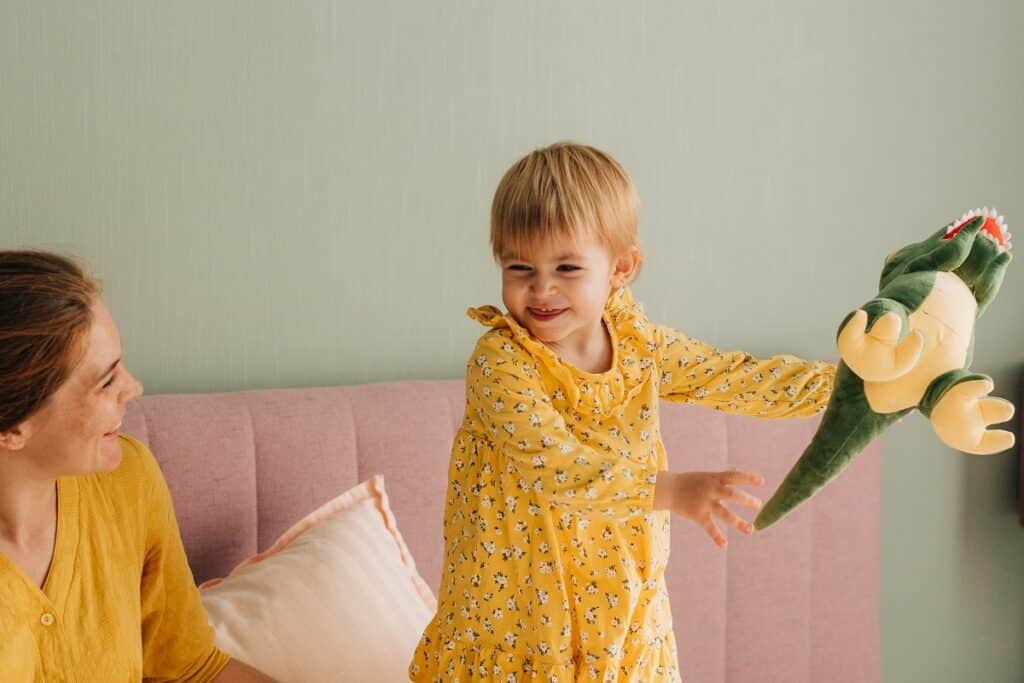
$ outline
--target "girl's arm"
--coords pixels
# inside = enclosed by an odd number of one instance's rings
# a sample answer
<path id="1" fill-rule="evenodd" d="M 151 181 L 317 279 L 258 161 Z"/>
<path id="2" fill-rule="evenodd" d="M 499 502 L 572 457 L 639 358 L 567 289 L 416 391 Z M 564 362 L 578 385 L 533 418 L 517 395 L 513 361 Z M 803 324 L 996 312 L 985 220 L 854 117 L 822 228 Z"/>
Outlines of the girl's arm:
<path id="1" fill-rule="evenodd" d="M 654 326 L 656 363 L 660 374 L 659 392 L 662 398 L 673 401 L 695 403 L 726 412 L 768 418 L 809 417 L 824 410 L 833 387 L 835 365 L 823 362 L 811 362 L 789 355 L 777 355 L 767 359 L 759 359 L 741 351 L 723 352 L 704 342 L 689 338 L 683 333 L 664 326 Z"/>

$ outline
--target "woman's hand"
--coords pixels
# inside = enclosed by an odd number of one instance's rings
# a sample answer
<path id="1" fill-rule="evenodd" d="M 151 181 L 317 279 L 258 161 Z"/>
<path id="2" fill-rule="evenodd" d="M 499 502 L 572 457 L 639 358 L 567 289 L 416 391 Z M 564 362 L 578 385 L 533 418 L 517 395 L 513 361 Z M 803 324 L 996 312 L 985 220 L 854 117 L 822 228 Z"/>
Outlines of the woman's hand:
<path id="1" fill-rule="evenodd" d="M 254 669 L 236 660 L 232 659 L 214 680 L 214 683 L 274 683 L 274 680 L 268 677 Z"/>
<path id="2" fill-rule="evenodd" d="M 745 534 L 753 533 L 753 525 L 740 517 L 724 505 L 726 501 L 738 504 L 756 511 L 762 507 L 762 501 L 747 492 L 733 487 L 737 485 L 763 486 L 764 478 L 757 474 L 734 469 L 722 472 L 659 472 L 655 488 L 654 508 L 670 510 L 698 524 L 719 547 L 727 546 L 727 539 L 716 523 L 716 517 Z"/>

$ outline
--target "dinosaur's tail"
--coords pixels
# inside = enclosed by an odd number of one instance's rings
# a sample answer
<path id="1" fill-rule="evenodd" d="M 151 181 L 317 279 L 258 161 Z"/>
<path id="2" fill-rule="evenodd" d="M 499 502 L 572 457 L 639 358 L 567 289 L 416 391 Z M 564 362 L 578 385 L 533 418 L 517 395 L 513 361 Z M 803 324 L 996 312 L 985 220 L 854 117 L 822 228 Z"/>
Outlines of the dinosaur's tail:
<path id="1" fill-rule="evenodd" d="M 856 454 L 863 450 L 881 431 L 910 411 L 906 410 L 888 414 L 879 414 L 872 411 L 866 400 L 863 383 L 844 363 L 840 363 L 837 371 L 833 392 L 821 422 L 811 442 L 774 494 L 765 505 L 753 523 L 757 529 L 764 529 L 779 520 L 815 493 L 844 469 Z"/>

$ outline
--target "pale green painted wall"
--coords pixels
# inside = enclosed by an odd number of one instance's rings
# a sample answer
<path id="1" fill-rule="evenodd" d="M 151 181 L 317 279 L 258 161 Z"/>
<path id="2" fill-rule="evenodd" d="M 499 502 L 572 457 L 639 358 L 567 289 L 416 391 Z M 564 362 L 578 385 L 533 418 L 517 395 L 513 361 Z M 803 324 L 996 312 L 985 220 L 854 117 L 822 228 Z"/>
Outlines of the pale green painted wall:
<path id="1" fill-rule="evenodd" d="M 81 254 L 102 277 L 126 343 L 127 359 L 152 394 L 458 376 L 478 329 L 462 316 L 466 306 L 498 301 L 498 281 L 485 244 L 489 195 L 506 165 L 533 147 L 566 137 L 604 146 L 630 169 L 643 198 L 642 233 L 649 260 L 636 292 L 654 318 L 726 347 L 834 358 L 833 329 L 845 311 L 871 295 L 882 255 L 980 202 L 998 205 L 1013 226 L 1023 224 L 1024 9 L 1014 0 L 967 2 L 470 2 L 435 3 L 0 1 L 0 244 L 48 247 Z M 1010 455 L 975 460 L 941 447 L 923 419 L 915 417 L 898 426 L 884 441 L 883 669 L 886 682 L 1024 680 L 1024 531 L 1015 522 L 1017 464 Z M 1024 353 L 1024 265 L 1010 271 L 1002 295 L 981 323 L 975 367 L 994 374 L 1003 393 L 1014 399 Z"/>

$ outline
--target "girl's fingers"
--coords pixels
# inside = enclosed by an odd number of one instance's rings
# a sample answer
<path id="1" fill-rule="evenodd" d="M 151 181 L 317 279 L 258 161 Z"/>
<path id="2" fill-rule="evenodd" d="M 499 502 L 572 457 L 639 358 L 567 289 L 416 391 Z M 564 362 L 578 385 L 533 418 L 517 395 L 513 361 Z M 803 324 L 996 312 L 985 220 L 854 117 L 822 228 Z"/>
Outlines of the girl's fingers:
<path id="1" fill-rule="evenodd" d="M 721 500 L 726 500 L 756 511 L 761 509 L 763 503 L 760 499 L 740 489 L 735 489 L 730 487 L 726 487 L 727 491 L 722 496 Z"/>
<path id="2" fill-rule="evenodd" d="M 717 503 L 713 506 L 714 514 L 728 524 L 745 534 L 750 534 L 753 530 L 753 526 L 748 522 L 740 517 L 720 503 Z"/>
<path id="3" fill-rule="evenodd" d="M 735 469 L 730 470 L 719 473 L 718 477 L 721 482 L 725 484 L 734 485 L 740 484 L 745 485 L 760 486 L 764 485 L 764 479 L 761 475 L 751 472 Z"/>
<path id="4" fill-rule="evenodd" d="M 714 522 L 712 517 L 710 515 L 702 520 L 700 524 L 711 539 L 717 546 L 723 547 L 728 543 L 724 535 Z"/>

